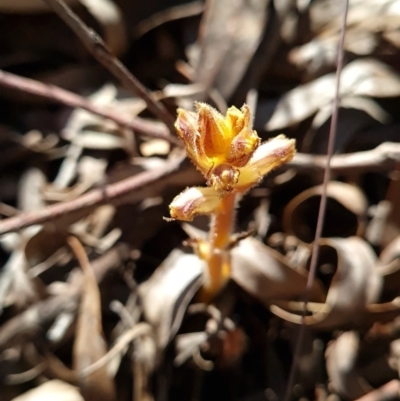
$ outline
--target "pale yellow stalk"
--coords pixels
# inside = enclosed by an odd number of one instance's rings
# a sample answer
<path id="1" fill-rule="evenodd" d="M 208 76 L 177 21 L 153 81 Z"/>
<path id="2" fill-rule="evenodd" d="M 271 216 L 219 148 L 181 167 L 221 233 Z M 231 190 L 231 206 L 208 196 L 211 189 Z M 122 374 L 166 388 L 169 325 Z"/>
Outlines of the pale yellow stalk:
<path id="1" fill-rule="evenodd" d="M 218 210 L 213 213 L 209 237 L 209 253 L 206 260 L 207 268 L 204 285 L 200 294 L 201 300 L 208 301 L 224 287 L 230 276 L 230 262 L 229 247 L 231 240 L 231 236 L 234 223 L 235 215 L 236 193 L 229 193 L 222 199 Z"/>

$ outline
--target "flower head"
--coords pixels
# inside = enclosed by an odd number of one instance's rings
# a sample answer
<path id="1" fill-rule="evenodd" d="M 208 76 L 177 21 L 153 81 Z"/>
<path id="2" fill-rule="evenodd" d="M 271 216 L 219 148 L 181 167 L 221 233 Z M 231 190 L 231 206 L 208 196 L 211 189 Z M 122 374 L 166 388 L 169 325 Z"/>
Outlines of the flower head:
<path id="1" fill-rule="evenodd" d="M 209 185 L 216 190 L 229 192 L 233 190 L 239 179 L 241 167 L 245 166 L 259 145 L 260 141 L 256 131 L 252 130 L 250 111 L 247 105 L 242 106 L 241 111 L 234 106 L 229 108 L 225 117 L 216 110 L 205 103 L 195 103 L 196 112 L 190 112 L 182 109 L 178 109 L 178 116 L 175 126 L 180 137 L 184 143 L 189 157 L 206 178 Z"/>
<path id="2" fill-rule="evenodd" d="M 220 206 L 221 199 L 229 193 L 244 193 L 252 187 L 258 184 L 265 174 L 293 158 L 295 151 L 295 141 L 280 135 L 262 144 L 256 132 L 252 128 L 250 111 L 247 105 L 243 105 L 240 110 L 233 106 L 229 108 L 224 116 L 210 106 L 204 103 L 195 103 L 196 112 L 179 109 L 175 126 L 180 137 L 184 143 L 188 155 L 207 180 L 208 188 L 189 188 L 176 197 L 170 205 L 170 215 L 174 219 L 191 221 L 194 216 L 201 214 L 213 214 Z"/>

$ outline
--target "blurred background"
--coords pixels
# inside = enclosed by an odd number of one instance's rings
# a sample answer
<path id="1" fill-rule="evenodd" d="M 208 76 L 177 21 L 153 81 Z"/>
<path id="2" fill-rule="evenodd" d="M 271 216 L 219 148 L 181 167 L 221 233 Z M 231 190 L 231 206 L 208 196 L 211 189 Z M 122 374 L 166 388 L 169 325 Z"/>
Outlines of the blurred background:
<path id="1" fill-rule="evenodd" d="M 122 80 L 101 63 L 102 48 L 90 34 L 86 37 L 98 57 L 94 57 L 66 23 L 46 4 L 57 0 L 0 0 L 0 401 L 81 400 L 159 401 L 174 400 L 318 401 L 399 399 L 400 333 L 400 6 L 399 0 L 350 0 L 341 77 L 339 118 L 316 278 L 310 292 L 306 319 L 301 318 L 319 206 L 336 81 L 336 62 L 345 1 L 333 0 L 218 0 L 196 1 L 172 0 L 64 0 L 76 16 L 102 37 L 109 51 L 106 64 L 115 66 L 119 58 L 127 70 Z M 263 141 L 282 133 L 295 140 L 298 153 L 293 161 L 271 173 L 239 203 L 235 233 L 247 233 L 232 251 L 232 275 L 226 289 L 210 304 L 198 302 L 195 295 L 201 284 L 203 267 L 186 240 L 206 236 L 209 226 L 208 218 L 199 217 L 189 224 L 165 221 L 170 201 L 186 187 L 204 185 L 204 179 L 182 155 L 182 146 L 171 128 L 178 107 L 192 110 L 194 100 L 207 102 L 224 114 L 231 104 L 240 108 L 246 101 L 254 115 L 254 127 Z M 301 325 L 305 325 L 299 353 L 295 351 Z"/>

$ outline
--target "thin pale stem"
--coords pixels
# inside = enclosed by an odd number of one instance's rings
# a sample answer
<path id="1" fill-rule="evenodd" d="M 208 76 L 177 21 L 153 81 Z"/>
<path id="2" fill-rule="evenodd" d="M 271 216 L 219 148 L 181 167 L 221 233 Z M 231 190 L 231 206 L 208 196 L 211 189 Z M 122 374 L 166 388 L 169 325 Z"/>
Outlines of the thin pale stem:
<path id="1" fill-rule="evenodd" d="M 214 214 L 211 226 L 209 241 L 210 249 L 209 256 L 207 260 L 207 275 L 203 289 L 202 298 L 206 300 L 210 299 L 222 289 L 229 277 L 230 273 L 230 262 L 229 254 L 227 249 L 229 245 L 235 216 L 235 210 L 236 194 L 232 193 L 225 196 L 222 200 L 218 211 Z"/>
<path id="2" fill-rule="evenodd" d="M 304 307 L 302 315 L 302 323 L 296 341 L 292 365 L 290 371 L 284 401 L 290 401 L 292 394 L 292 390 L 295 383 L 296 375 L 296 371 L 299 362 L 305 334 L 305 323 L 304 319 L 307 313 L 307 306 L 316 273 L 319 250 L 319 241 L 322 235 L 327 202 L 327 186 L 330 179 L 331 167 L 331 161 L 333 154 L 337 128 L 338 117 L 340 98 L 340 79 L 344 61 L 344 43 L 346 31 L 347 18 L 349 6 L 349 0 L 343 0 L 343 13 L 341 31 L 338 48 L 337 63 L 335 92 L 332 107 L 332 113 L 327 152 L 326 159 L 326 163 L 322 188 L 322 194 L 319 208 L 315 236 L 311 256 L 309 272 L 304 297 Z"/>

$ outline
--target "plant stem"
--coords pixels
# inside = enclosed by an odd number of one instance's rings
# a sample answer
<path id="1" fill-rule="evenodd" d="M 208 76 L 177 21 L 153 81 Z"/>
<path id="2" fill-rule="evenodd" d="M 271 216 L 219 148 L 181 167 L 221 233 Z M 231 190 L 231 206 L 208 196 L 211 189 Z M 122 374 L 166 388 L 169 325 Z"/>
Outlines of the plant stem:
<path id="1" fill-rule="evenodd" d="M 226 283 L 230 275 L 230 260 L 228 246 L 230 242 L 233 225 L 234 221 L 235 213 L 236 193 L 233 192 L 226 195 L 222 200 L 218 211 L 214 213 L 210 231 L 209 242 L 210 249 L 209 256 L 207 260 L 207 271 L 206 278 L 201 295 L 201 297 L 204 301 L 208 301 L 220 291 Z"/>

